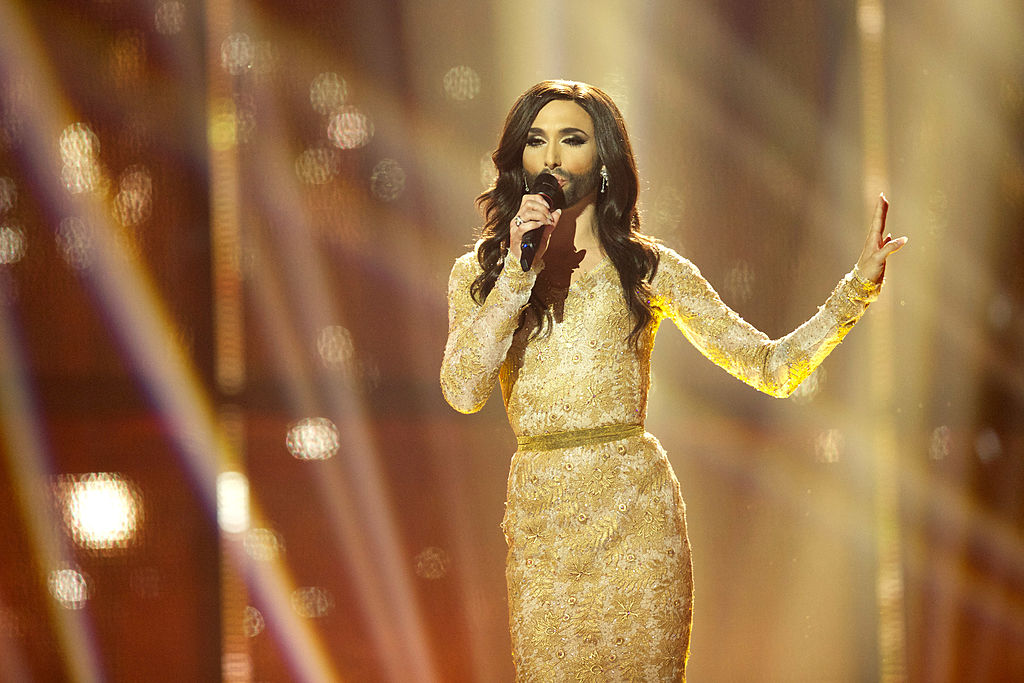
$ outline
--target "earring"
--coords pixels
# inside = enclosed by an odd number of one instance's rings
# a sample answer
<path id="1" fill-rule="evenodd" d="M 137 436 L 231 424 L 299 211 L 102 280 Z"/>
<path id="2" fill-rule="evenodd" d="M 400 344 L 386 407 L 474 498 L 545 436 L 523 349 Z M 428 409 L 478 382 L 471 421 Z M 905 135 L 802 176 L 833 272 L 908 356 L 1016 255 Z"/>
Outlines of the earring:
<path id="1" fill-rule="evenodd" d="M 524 192 L 529 195 L 530 191 L 526 177 L 524 175 Z"/>
<path id="2" fill-rule="evenodd" d="M 599 173 L 601 177 L 601 182 L 600 193 L 605 193 L 608 186 L 609 180 L 609 174 L 606 166 L 602 166 Z"/>

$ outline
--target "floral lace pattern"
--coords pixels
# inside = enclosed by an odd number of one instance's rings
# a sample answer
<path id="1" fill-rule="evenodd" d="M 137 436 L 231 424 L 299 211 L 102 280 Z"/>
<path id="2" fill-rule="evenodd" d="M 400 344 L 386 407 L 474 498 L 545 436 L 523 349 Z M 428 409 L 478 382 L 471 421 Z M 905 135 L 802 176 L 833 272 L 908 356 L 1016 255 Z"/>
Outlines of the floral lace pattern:
<path id="1" fill-rule="evenodd" d="M 606 259 L 567 289 L 552 288 L 539 276 L 543 263 L 525 273 L 509 258 L 484 305 L 474 303 L 468 289 L 480 270 L 473 252 L 457 259 L 449 281 L 449 333 L 441 373 L 441 387 L 450 405 L 463 412 L 479 411 L 499 378 L 511 428 L 521 437 L 615 425 L 644 424 L 650 379 L 650 357 L 658 324 L 668 317 L 705 356 L 741 380 L 773 396 L 788 396 L 846 335 L 878 293 L 878 287 L 851 271 L 812 318 L 783 338 L 772 341 L 725 305 L 693 264 L 670 249 L 660 246 L 661 260 L 652 288 L 655 317 L 634 348 L 626 339 L 632 324 L 615 267 Z M 514 663 L 519 681 L 683 680 L 692 611 L 692 576 L 683 500 L 667 457 L 655 438 L 645 434 L 610 442 L 539 451 L 520 448 L 512 458 L 503 526 L 509 548 L 506 566 Z M 528 330 L 515 330 L 534 287 L 555 314 L 550 333 L 531 339 Z"/>

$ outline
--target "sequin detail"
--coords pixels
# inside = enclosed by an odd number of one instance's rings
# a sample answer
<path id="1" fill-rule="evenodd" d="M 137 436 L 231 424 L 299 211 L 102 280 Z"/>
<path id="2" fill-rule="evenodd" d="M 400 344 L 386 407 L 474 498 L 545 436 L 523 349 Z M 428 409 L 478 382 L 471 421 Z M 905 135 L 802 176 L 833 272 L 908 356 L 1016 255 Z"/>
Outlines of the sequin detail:
<path id="1" fill-rule="evenodd" d="M 653 435 L 637 434 L 616 441 L 561 445 L 547 450 L 518 449 L 511 461 L 503 528 L 509 548 L 506 565 L 510 626 L 517 681 L 683 680 L 688 652 L 692 604 L 692 574 L 683 500 L 667 457 Z M 441 371 L 441 385 L 448 402 L 464 413 L 481 409 L 498 379 L 512 429 L 518 435 L 569 433 L 610 425 L 643 424 L 646 413 L 653 341 L 660 322 L 667 318 L 710 360 L 745 382 L 773 396 L 788 396 L 844 337 L 878 294 L 878 287 L 852 272 L 839 282 L 823 306 L 804 324 L 781 339 L 771 340 L 726 306 L 693 264 L 670 249 L 659 246 L 662 260 L 651 287 L 655 317 L 634 348 L 625 338 L 633 326 L 615 268 L 597 268 L 566 290 L 545 291 L 535 269 L 526 273 L 508 260 L 485 304 L 477 305 L 468 290 L 480 270 L 473 252 L 457 259 L 449 283 L 449 335 Z M 527 330 L 517 330 L 519 318 L 534 286 L 556 314 L 549 334 L 531 339 Z"/>

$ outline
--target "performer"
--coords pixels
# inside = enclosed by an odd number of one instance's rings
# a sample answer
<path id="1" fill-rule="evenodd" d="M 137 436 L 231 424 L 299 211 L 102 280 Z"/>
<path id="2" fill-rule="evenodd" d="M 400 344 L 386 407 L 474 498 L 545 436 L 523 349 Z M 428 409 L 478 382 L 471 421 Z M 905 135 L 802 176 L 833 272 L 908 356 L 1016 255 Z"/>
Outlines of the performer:
<path id="1" fill-rule="evenodd" d="M 880 196 L 860 259 L 813 317 L 785 337 L 772 341 L 729 308 L 689 260 L 639 232 L 637 168 L 622 116 L 612 100 L 597 87 L 570 81 L 542 81 L 515 101 L 492 157 L 499 174 L 493 186 L 477 198 L 486 222 L 474 250 L 457 259 L 448 282 L 449 332 L 440 376 L 445 400 L 462 413 L 479 411 L 499 378 L 508 417 L 519 443 L 510 465 L 503 529 L 508 545 L 506 572 L 514 664 L 518 681 L 585 680 L 684 681 L 692 613 L 692 574 L 684 505 L 676 477 L 659 442 L 644 430 L 653 343 L 660 322 L 668 317 L 708 359 L 759 390 L 778 397 L 788 396 L 844 337 L 878 294 L 887 258 L 908 241 L 883 236 L 887 203 Z M 565 209 L 552 210 L 543 196 L 528 190 L 544 170 L 556 176 L 565 195 Z M 520 264 L 523 234 L 540 227 L 543 231 L 533 266 L 525 272 Z"/>

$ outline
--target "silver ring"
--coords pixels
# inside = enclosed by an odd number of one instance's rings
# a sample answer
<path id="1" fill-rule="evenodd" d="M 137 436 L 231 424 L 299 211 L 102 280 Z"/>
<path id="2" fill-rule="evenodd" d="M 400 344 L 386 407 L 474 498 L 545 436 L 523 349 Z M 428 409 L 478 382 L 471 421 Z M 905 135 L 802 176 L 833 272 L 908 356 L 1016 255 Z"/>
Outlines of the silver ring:
<path id="1" fill-rule="evenodd" d="M 517 227 L 521 226 L 524 222 L 522 218 L 518 215 L 516 215 L 514 219 L 514 221 Z"/>

